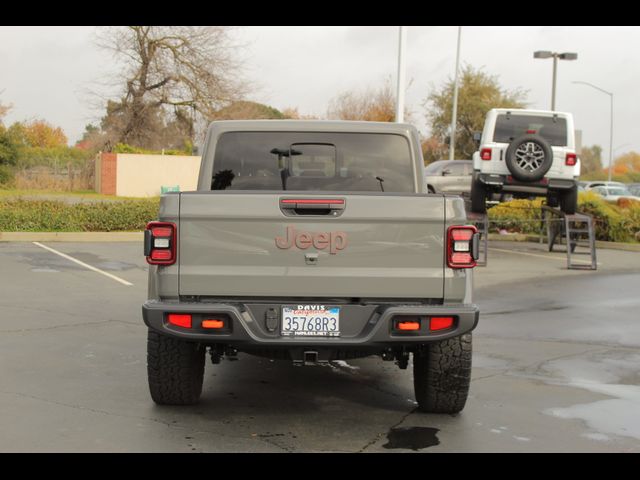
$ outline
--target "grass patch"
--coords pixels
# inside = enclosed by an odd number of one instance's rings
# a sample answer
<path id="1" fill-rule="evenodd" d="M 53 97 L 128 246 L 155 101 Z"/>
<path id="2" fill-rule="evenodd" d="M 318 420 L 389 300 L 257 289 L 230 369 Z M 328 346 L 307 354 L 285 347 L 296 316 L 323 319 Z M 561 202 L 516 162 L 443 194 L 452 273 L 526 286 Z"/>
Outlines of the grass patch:
<path id="1" fill-rule="evenodd" d="M 7 188 L 0 188 L 0 201 L 5 201 L 8 199 L 22 199 L 25 197 L 32 199 L 39 196 L 48 197 L 58 196 L 63 197 L 84 199 L 82 198 L 93 199 L 98 199 L 123 201 L 128 200 L 140 200 L 136 197 L 124 197 L 97 193 L 93 190 L 85 190 L 63 191 L 56 189 L 29 189 Z"/>

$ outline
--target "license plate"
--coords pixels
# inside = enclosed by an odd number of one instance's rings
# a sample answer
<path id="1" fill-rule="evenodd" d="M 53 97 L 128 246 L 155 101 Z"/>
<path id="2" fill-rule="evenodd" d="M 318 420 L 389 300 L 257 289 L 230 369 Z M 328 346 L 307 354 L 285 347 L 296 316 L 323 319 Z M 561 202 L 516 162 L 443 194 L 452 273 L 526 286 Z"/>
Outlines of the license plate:
<path id="1" fill-rule="evenodd" d="M 339 322 L 339 307 L 326 307 L 322 305 L 300 305 L 296 306 L 282 306 L 282 328 L 281 332 L 283 336 L 328 336 L 332 337 L 340 335 Z"/>

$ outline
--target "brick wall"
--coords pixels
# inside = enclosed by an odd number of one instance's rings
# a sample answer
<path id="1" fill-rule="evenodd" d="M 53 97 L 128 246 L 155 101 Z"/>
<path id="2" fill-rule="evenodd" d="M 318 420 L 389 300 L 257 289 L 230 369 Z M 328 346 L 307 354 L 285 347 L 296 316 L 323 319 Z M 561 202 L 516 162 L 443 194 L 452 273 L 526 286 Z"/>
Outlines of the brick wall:
<path id="1" fill-rule="evenodd" d="M 100 184 L 100 194 L 115 195 L 117 190 L 117 153 L 101 153 L 101 166 L 100 173 L 101 177 Z"/>

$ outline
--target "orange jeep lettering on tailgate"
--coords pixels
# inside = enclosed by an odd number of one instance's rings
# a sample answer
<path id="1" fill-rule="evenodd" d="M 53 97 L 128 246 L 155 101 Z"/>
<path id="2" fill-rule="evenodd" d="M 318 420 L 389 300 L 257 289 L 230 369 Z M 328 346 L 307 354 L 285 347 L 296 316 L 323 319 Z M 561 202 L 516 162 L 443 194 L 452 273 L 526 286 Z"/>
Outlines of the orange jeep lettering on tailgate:
<path id="1" fill-rule="evenodd" d="M 293 226 L 286 227 L 286 236 L 277 236 L 275 239 L 276 246 L 281 249 L 288 249 L 294 247 L 304 250 L 312 246 L 319 250 L 329 250 L 329 254 L 335 254 L 339 251 L 347 247 L 347 234 L 341 231 L 335 232 L 320 232 L 316 233 L 303 231 L 297 232 Z"/>

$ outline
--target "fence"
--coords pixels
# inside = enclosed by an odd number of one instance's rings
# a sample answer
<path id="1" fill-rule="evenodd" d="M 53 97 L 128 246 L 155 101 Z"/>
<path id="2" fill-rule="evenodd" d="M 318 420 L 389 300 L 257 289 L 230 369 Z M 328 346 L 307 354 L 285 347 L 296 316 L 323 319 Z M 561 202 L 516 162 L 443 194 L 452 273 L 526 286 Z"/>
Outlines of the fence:
<path id="1" fill-rule="evenodd" d="M 15 187 L 21 189 L 39 189 L 68 191 L 81 190 L 93 190 L 95 181 L 95 159 L 87 159 L 84 165 L 80 166 L 74 165 L 70 162 L 65 165 L 41 166 L 19 169 L 15 175 Z"/>

